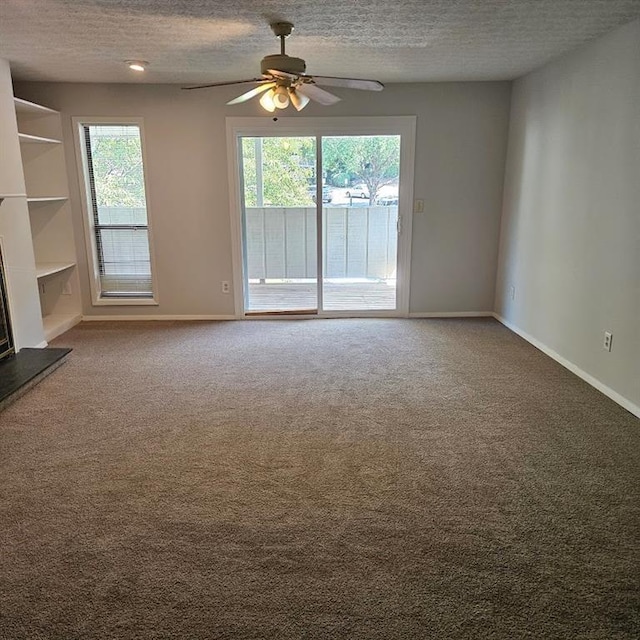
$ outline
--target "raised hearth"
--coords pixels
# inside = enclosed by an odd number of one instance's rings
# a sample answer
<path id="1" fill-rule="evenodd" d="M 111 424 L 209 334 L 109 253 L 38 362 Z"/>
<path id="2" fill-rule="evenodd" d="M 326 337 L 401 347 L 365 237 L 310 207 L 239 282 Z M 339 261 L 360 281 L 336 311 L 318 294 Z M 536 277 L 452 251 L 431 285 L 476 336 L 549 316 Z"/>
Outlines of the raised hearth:
<path id="1" fill-rule="evenodd" d="M 18 353 L 9 356 L 0 361 L 0 411 L 7 407 L 10 403 L 16 400 L 52 372 L 65 361 L 72 349 L 66 348 L 23 348 Z"/>

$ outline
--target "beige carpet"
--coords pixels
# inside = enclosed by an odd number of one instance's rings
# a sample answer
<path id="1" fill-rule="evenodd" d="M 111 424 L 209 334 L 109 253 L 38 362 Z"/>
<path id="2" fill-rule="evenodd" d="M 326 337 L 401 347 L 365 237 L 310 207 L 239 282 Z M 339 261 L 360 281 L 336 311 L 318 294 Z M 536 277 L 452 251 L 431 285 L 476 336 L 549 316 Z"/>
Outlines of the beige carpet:
<path id="1" fill-rule="evenodd" d="M 0 415 L 0 639 L 380 639 L 608 639 L 639 638 L 640 421 L 493 320 L 353 320 L 205 323 L 84 323 L 53 343 L 74 348 L 68 362 Z"/>

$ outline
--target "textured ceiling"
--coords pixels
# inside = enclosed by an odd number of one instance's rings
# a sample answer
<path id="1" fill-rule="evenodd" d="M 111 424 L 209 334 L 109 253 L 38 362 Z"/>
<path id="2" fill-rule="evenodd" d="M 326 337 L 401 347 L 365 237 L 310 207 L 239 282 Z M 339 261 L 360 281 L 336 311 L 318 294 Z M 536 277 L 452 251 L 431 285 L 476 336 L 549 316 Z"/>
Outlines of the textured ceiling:
<path id="1" fill-rule="evenodd" d="M 268 26 L 269 21 L 287 19 L 297 28 L 287 42 L 287 53 L 306 59 L 308 73 L 373 78 L 386 82 L 513 79 L 620 25 L 640 17 L 640 0 L 182 0 L 0 0 L 0 57 L 10 60 L 14 77 L 19 80 L 89 82 L 140 82 L 188 84 L 249 78 L 258 74 L 261 57 L 278 51 L 278 44 Z M 144 77 L 125 68 L 124 59 L 144 59 L 151 63 Z"/>

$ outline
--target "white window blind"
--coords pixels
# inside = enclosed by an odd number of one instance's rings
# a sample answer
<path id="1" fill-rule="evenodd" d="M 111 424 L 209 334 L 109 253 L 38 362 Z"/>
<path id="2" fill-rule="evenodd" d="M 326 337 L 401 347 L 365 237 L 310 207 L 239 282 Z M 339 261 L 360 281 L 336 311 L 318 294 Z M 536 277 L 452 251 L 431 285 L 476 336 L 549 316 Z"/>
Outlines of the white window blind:
<path id="1" fill-rule="evenodd" d="M 83 142 L 86 153 L 86 174 L 89 196 L 89 213 L 93 230 L 100 286 L 100 298 L 152 298 L 153 294 L 148 225 L 140 129 L 138 125 L 82 124 Z"/>

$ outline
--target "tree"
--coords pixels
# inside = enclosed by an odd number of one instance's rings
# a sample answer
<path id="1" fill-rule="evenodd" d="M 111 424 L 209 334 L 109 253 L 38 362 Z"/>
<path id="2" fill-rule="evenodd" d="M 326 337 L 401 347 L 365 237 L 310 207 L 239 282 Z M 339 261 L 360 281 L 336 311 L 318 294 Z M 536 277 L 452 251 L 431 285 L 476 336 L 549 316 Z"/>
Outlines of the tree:
<path id="1" fill-rule="evenodd" d="M 308 137 L 267 137 L 263 138 L 242 138 L 243 174 L 246 206 L 257 206 L 260 199 L 265 206 L 307 206 L 312 204 L 312 193 L 308 190 L 315 174 L 315 139 Z M 261 172 L 261 180 L 257 179 Z"/>
<path id="2" fill-rule="evenodd" d="M 139 135 L 121 135 L 117 133 L 110 135 L 102 132 L 92 131 L 91 140 L 91 157 L 96 190 L 97 206 L 102 207 L 126 207 L 139 208 L 145 206 L 145 195 L 142 159 L 141 144 Z"/>
<path id="3" fill-rule="evenodd" d="M 258 206 L 259 202 L 268 206 L 311 206 L 314 194 L 312 184 L 315 180 L 315 139 L 310 137 L 275 137 L 253 138 L 242 138 L 243 174 L 246 206 Z M 381 187 L 397 180 L 399 173 L 400 136 L 389 135 L 385 136 L 336 136 L 323 138 L 323 169 L 327 184 L 334 184 L 335 177 L 340 174 L 348 176 L 351 183 L 363 182 L 368 190 L 371 202 L 375 202 Z"/>
<path id="4" fill-rule="evenodd" d="M 399 175 L 400 136 L 392 135 L 383 136 L 351 136 L 329 137 L 323 138 L 323 167 L 329 182 L 334 174 L 348 174 L 354 182 L 363 182 L 367 187 L 371 202 L 375 201 L 381 187 L 397 180 Z"/>

